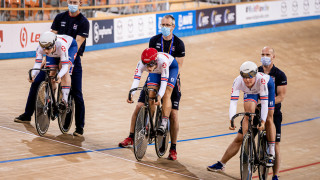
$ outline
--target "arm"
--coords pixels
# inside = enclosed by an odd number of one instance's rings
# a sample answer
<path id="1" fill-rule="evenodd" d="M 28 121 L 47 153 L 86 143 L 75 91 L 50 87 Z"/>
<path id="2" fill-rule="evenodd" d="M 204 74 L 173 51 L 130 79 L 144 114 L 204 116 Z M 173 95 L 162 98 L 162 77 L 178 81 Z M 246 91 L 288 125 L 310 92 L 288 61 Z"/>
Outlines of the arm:
<path id="1" fill-rule="evenodd" d="M 265 122 L 266 122 L 267 117 L 268 113 L 268 87 L 266 82 L 268 82 L 263 78 L 262 77 L 260 84 L 261 82 L 260 87 L 260 92 L 261 108 L 261 120 Z M 264 84 L 263 82 L 264 80 Z"/>
<path id="2" fill-rule="evenodd" d="M 277 89 L 277 96 L 275 98 L 275 104 L 281 103 L 284 99 L 286 94 L 287 86 L 288 85 L 284 85 L 282 86 L 278 86 Z"/>
<path id="3" fill-rule="evenodd" d="M 57 76 L 59 76 L 61 79 L 67 72 L 68 74 L 69 66 L 68 49 L 67 51 L 65 47 L 64 49 L 66 51 L 61 50 L 60 62 L 62 66 Z M 62 48 L 63 50 L 63 45 Z"/>
<path id="4" fill-rule="evenodd" d="M 161 83 L 160 88 L 158 94 L 161 98 L 164 96 L 166 90 L 168 78 L 169 78 L 169 66 L 167 65 L 161 65 L 162 69 L 161 74 Z M 165 64 L 165 63 L 168 64 L 166 61 L 162 63 Z M 163 68 L 164 67 L 166 68 Z"/>
<path id="5" fill-rule="evenodd" d="M 78 47 L 78 51 L 79 49 L 85 40 L 86 38 L 82 36 L 78 35 L 76 36 L 76 40 Z"/>
<path id="6" fill-rule="evenodd" d="M 33 67 L 34 68 L 41 68 L 43 57 L 42 52 L 41 54 L 41 49 L 38 45 L 36 52 L 36 58 L 35 63 Z M 32 71 L 32 77 L 35 77 L 39 74 L 40 70 L 36 70 Z"/>
<path id="7" fill-rule="evenodd" d="M 240 90 L 239 91 L 237 80 L 238 79 L 237 77 L 234 81 L 232 88 L 231 97 L 229 111 L 229 119 L 231 120 L 234 115 L 236 114 L 237 108 L 237 103 L 239 98 Z"/>
<path id="8" fill-rule="evenodd" d="M 140 78 L 141 80 L 142 71 L 143 63 L 142 65 L 141 61 L 139 61 L 137 67 L 135 71 L 134 79 L 132 85 L 130 89 L 131 89 L 135 88 L 139 86 Z M 133 91 L 132 93 L 132 97 L 134 95 L 136 91 Z"/>
<path id="9" fill-rule="evenodd" d="M 184 57 L 176 57 L 177 63 L 178 61 L 179 69 L 179 73 L 177 74 L 180 74 L 182 67 L 184 59 Z"/>

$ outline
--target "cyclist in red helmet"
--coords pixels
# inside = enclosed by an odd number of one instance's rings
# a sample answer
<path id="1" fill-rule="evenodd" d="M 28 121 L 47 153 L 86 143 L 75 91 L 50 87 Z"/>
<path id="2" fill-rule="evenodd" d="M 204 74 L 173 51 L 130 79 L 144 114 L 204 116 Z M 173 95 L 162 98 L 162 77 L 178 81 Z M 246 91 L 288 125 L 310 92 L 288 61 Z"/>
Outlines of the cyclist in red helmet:
<path id="1" fill-rule="evenodd" d="M 138 87 L 141 77 L 143 71 L 148 71 L 149 73 L 147 80 L 147 84 L 148 88 L 160 89 L 159 90 L 157 95 L 150 91 L 150 97 L 154 97 L 157 96 L 158 101 L 156 104 L 154 101 L 150 101 L 152 113 L 153 114 L 155 107 L 151 105 L 156 105 L 160 104 L 162 98 L 163 101 L 162 108 L 162 122 L 157 131 L 161 134 L 165 134 L 166 128 L 168 122 L 172 104 L 171 101 L 171 94 L 174 87 L 179 70 L 178 64 L 175 58 L 169 54 L 161 52 L 157 52 L 157 50 L 153 48 L 148 48 L 143 51 L 141 56 L 141 60 L 138 62 L 137 67 L 135 71 L 134 80 L 132 84 L 131 89 Z M 127 99 L 128 104 L 134 102 Z M 134 92 L 131 94 L 134 95 Z"/>

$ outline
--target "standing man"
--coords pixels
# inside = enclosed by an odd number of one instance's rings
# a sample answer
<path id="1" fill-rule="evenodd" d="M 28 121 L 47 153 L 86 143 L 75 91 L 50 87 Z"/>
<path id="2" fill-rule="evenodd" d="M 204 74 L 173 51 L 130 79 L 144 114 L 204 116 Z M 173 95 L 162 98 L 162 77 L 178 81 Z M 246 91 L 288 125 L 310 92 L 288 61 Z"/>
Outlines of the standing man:
<path id="1" fill-rule="evenodd" d="M 274 64 L 275 56 L 275 52 L 273 48 L 267 46 L 262 49 L 261 58 L 262 65 L 258 69 L 259 72 L 262 72 L 269 75 L 274 79 L 276 91 L 274 116 L 274 122 L 276 129 L 275 155 L 275 160 L 273 168 L 273 176 L 272 180 L 278 180 L 278 174 L 279 172 L 281 159 L 280 158 L 280 148 L 281 130 L 282 116 L 281 107 L 281 103 L 284 99 L 286 93 L 287 85 L 287 78 L 284 72 L 277 68 Z"/>
<path id="2" fill-rule="evenodd" d="M 68 35 L 72 37 L 76 40 L 78 48 L 78 52 L 75 59 L 74 64 L 74 68 L 71 77 L 71 92 L 74 98 L 75 102 L 75 121 L 76 129 L 73 135 L 78 136 L 83 136 L 83 131 L 85 119 L 85 109 L 83 97 L 82 92 L 82 71 L 81 60 L 80 56 L 82 56 L 85 49 L 86 39 L 89 33 L 89 22 L 80 11 L 78 7 L 82 5 L 80 0 L 68 0 L 68 7 L 69 11 L 64 12 L 57 15 L 54 20 L 51 27 L 52 31 L 57 34 L 61 34 Z M 31 117 L 34 111 L 35 102 L 35 98 L 38 87 L 45 77 L 45 73 L 41 71 L 35 79 L 31 86 L 27 102 L 24 113 L 14 119 L 15 122 L 25 122 L 29 123 L 31 121 Z"/>
<path id="3" fill-rule="evenodd" d="M 177 154 L 176 149 L 177 139 L 179 128 L 178 116 L 179 104 L 181 97 L 180 73 L 181 71 L 185 55 L 185 47 L 183 41 L 173 34 L 173 31 L 175 27 L 175 18 L 171 15 L 167 15 L 162 18 L 161 23 L 161 31 L 162 33 L 155 36 L 150 39 L 149 44 L 149 48 L 155 48 L 159 52 L 164 52 L 169 54 L 173 56 L 177 60 L 179 67 L 179 71 L 176 83 L 171 96 L 172 106 L 170 117 L 169 116 L 170 122 L 170 127 L 171 145 L 169 153 L 168 159 L 173 160 L 177 160 Z M 128 147 L 129 145 L 133 145 L 134 128 L 137 115 L 140 109 L 144 104 L 144 91 L 141 91 L 138 103 L 132 115 L 130 128 L 130 132 L 129 136 L 123 141 L 118 145 L 121 147 Z"/>

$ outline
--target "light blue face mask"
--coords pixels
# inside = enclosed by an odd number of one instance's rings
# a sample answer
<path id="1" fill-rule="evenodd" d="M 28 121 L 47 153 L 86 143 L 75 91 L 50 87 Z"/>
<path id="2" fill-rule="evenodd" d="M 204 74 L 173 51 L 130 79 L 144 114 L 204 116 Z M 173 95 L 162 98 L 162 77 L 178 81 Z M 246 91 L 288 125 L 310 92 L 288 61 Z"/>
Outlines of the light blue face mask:
<path id="1" fill-rule="evenodd" d="M 71 13 L 75 13 L 78 9 L 78 5 L 74 5 L 68 4 L 68 8 Z"/>
<path id="2" fill-rule="evenodd" d="M 271 63 L 271 58 L 269 57 L 263 56 L 262 58 L 261 56 L 261 61 L 263 66 L 269 66 Z"/>
<path id="3" fill-rule="evenodd" d="M 161 31 L 163 35 L 164 37 L 165 35 L 165 37 L 170 35 L 170 28 L 168 27 L 163 27 L 162 26 Z"/>

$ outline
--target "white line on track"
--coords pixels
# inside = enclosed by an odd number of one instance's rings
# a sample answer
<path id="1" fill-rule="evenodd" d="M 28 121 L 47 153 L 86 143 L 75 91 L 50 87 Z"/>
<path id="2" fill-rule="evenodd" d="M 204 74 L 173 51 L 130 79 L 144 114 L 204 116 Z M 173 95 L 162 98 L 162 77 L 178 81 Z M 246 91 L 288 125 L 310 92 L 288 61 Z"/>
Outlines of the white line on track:
<path id="1" fill-rule="evenodd" d="M 38 137 L 55 142 L 66 145 L 70 146 L 75 147 L 89 151 L 90 151 L 107 156 L 108 156 L 119 159 L 130 162 L 139 164 L 145 166 L 149 167 L 163 171 L 168 172 L 170 173 L 179 175 L 193 179 L 199 179 L 199 178 L 187 175 L 173 171 L 172 171 L 155 166 L 146 164 L 136 161 L 131 160 L 124 158 L 112 155 L 102 152 L 101 152 L 94 150 L 78 146 L 59 141 L 44 137 L 39 136 L 31 133 L 25 132 L 18 130 L 10 128 L 4 126 L 0 126 L 0 128 L 1 128 L 17 132 L 30 135 L 33 136 Z"/>

